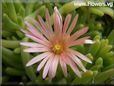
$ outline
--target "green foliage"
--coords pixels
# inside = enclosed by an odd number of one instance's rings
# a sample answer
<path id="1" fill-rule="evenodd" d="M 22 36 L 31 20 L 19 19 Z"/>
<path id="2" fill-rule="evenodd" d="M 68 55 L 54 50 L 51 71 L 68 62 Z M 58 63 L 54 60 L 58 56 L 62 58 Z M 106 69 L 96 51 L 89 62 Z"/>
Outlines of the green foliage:
<path id="1" fill-rule="evenodd" d="M 114 71 L 113 67 L 114 67 L 113 61 L 114 63 L 114 28 L 110 26 L 110 24 L 106 22 L 114 19 L 113 10 L 112 8 L 108 7 L 90 7 L 76 6 L 74 1 L 60 3 L 62 2 L 52 2 L 54 3 L 39 1 L 41 2 L 37 2 L 37 0 L 34 1 L 36 2 L 29 3 L 30 0 L 26 3 L 22 3 L 21 0 L 17 0 L 14 2 L 15 0 L 11 0 L 11 3 L 6 2 L 6 0 L 4 0 L 2 8 L 3 12 L 2 16 L 3 20 L 2 25 L 3 25 L 2 32 L 2 44 L 1 49 L 2 47 L 2 54 L 3 62 L 2 60 L 3 65 L 2 69 L 3 69 L 2 83 L 10 82 L 12 78 L 19 77 L 20 77 L 20 79 L 16 81 L 21 82 L 27 82 L 28 84 L 32 83 L 41 84 L 55 84 L 53 83 L 60 84 L 70 84 L 68 83 L 75 84 L 103 84 L 107 83 L 107 80 L 110 79 L 109 84 L 111 83 L 113 77 L 112 76 Z M 45 13 L 45 9 L 48 8 L 51 16 L 51 21 L 53 25 L 53 9 L 55 5 L 59 7 L 58 8 L 64 20 L 65 16 L 70 13 L 73 17 L 77 14 L 79 14 L 79 19 L 76 26 L 74 31 L 76 31 L 85 26 L 89 26 L 89 30 L 87 34 L 84 35 L 90 35 L 91 37 L 95 42 L 95 44 L 91 45 L 83 45 L 75 46 L 72 48 L 84 54 L 89 58 L 91 59 L 93 63 L 89 64 L 85 62 L 83 62 L 85 66 L 88 70 L 87 72 L 82 72 L 82 77 L 78 78 L 70 68 L 67 69 L 70 71 L 68 77 L 64 77 L 62 73 L 61 72 L 61 68 L 58 68 L 57 75 L 58 76 L 53 79 L 55 80 L 50 81 L 47 77 L 44 81 L 41 76 L 42 72 L 41 70 L 40 75 L 37 76 L 36 71 L 36 65 L 31 67 L 26 67 L 26 63 L 35 55 L 23 52 L 24 47 L 20 46 L 19 42 L 24 41 L 29 41 L 20 30 L 21 29 L 25 27 L 24 22 L 29 21 L 29 17 L 31 16 L 35 18 L 37 18 L 37 14 L 44 18 Z M 104 18 L 107 17 L 105 21 Z M 14 82 L 16 82 L 15 79 Z"/>

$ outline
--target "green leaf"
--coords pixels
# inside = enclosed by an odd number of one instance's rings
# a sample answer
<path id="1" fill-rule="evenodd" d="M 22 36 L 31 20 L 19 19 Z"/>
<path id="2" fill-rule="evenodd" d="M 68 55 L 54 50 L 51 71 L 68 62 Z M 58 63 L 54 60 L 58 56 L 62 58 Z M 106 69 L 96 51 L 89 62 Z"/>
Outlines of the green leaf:
<path id="1" fill-rule="evenodd" d="M 7 31 L 12 31 L 13 32 L 20 29 L 20 26 L 14 22 L 9 18 L 7 14 L 4 13 L 3 16 L 3 28 L 9 30 Z"/>
<path id="2" fill-rule="evenodd" d="M 8 66 L 5 70 L 5 73 L 9 75 L 16 76 L 21 76 L 25 74 L 24 71 L 13 68 L 9 67 Z"/>
<path id="3" fill-rule="evenodd" d="M 10 66 L 14 67 L 18 69 L 23 69 L 22 62 L 21 63 L 20 55 L 15 54 L 10 50 L 6 48 L 2 47 L 2 49 L 3 61 Z"/>
<path id="4" fill-rule="evenodd" d="M 113 14 L 114 10 L 112 8 L 106 7 L 97 7 L 97 9 L 98 9 L 105 13 L 106 14 L 107 14 L 113 18 L 114 20 L 114 15 Z"/>
<path id="5" fill-rule="evenodd" d="M 110 69 L 108 70 L 107 70 L 98 74 L 95 78 L 95 80 L 94 78 L 95 82 L 94 80 L 95 84 L 103 84 L 104 81 L 108 79 L 113 75 L 114 71 L 114 69 Z"/>
<path id="6" fill-rule="evenodd" d="M 114 30 L 112 30 L 109 35 L 108 38 L 110 44 L 114 45 Z"/>
<path id="7" fill-rule="evenodd" d="M 20 46 L 20 42 L 18 41 L 6 40 L 1 40 L 2 42 L 2 46 L 6 48 L 14 48 L 12 49 L 19 47 Z"/>
<path id="8" fill-rule="evenodd" d="M 91 70 L 88 71 L 83 73 L 81 78 L 78 77 L 73 80 L 72 84 L 89 84 L 87 83 L 91 84 L 88 82 L 91 82 L 94 76 L 94 75 L 93 71 L 89 71 Z"/>
<path id="9" fill-rule="evenodd" d="M 97 15 L 102 16 L 105 14 L 100 10 L 94 7 L 90 7 L 92 8 L 89 8 L 90 12 Z"/>

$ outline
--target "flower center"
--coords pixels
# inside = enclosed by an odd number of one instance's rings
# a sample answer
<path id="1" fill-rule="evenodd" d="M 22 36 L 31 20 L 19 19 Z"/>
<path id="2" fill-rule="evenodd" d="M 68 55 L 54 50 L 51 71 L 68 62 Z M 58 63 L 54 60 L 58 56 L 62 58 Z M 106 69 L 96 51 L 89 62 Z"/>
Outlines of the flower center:
<path id="1" fill-rule="evenodd" d="M 63 50 L 63 46 L 60 44 L 55 44 L 52 49 L 54 53 L 59 54 L 61 54 Z"/>

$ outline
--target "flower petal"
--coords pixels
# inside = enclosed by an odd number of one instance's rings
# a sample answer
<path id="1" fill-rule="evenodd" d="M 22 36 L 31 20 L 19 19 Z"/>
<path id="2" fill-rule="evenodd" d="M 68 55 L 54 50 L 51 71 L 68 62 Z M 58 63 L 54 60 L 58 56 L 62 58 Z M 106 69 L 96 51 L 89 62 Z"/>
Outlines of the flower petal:
<path id="1" fill-rule="evenodd" d="M 91 40 L 87 39 L 86 41 L 85 39 L 85 44 L 94 44 L 95 42 Z"/>
<path id="2" fill-rule="evenodd" d="M 71 16 L 72 15 L 68 14 L 65 19 L 65 20 L 63 28 L 63 33 L 65 33 L 66 32 L 68 27 L 71 20 Z"/>
<path id="3" fill-rule="evenodd" d="M 65 56 L 67 57 L 64 59 L 67 65 L 68 64 L 79 78 L 80 76 L 81 78 L 81 74 L 79 70 L 75 64 L 70 58 L 69 56 Z"/>
<path id="4" fill-rule="evenodd" d="M 43 79 L 47 76 L 49 69 L 53 59 L 54 55 L 50 56 L 50 57 L 45 66 L 43 72 Z"/>
<path id="5" fill-rule="evenodd" d="M 25 51 L 23 52 L 32 52 L 30 53 L 35 52 L 33 53 L 37 52 L 35 53 L 42 52 L 50 51 L 46 48 L 27 48 L 23 50 Z"/>
<path id="6" fill-rule="evenodd" d="M 46 42 L 35 37 L 31 35 L 27 34 L 25 34 L 26 36 L 39 43 L 44 45 L 49 46 L 49 43 L 46 43 Z"/>
<path id="7" fill-rule="evenodd" d="M 54 7 L 54 15 L 53 13 L 54 21 L 54 28 L 56 33 L 58 33 L 62 32 L 62 17 L 59 12 L 57 8 L 58 7 Z M 58 28 L 58 26 L 59 26 L 59 27 Z"/>
<path id="8" fill-rule="evenodd" d="M 20 44 L 24 46 L 31 47 L 38 47 L 36 48 L 40 47 L 39 48 L 47 47 L 45 46 L 44 45 L 33 42 L 21 42 Z"/>
<path id="9" fill-rule="evenodd" d="M 50 18 L 51 20 L 48 9 L 46 9 L 45 17 L 46 19 L 47 24 L 49 28 L 50 33 L 52 34 L 53 33 L 51 23 Z"/>
<path id="10" fill-rule="evenodd" d="M 54 78 L 56 74 L 57 67 L 58 65 L 59 57 L 60 56 L 56 55 L 55 56 L 53 59 L 49 70 L 50 74 L 50 79 Z"/>
<path id="11" fill-rule="evenodd" d="M 88 36 L 86 37 L 80 38 L 75 41 L 72 41 L 68 43 L 68 47 L 69 45 L 70 47 L 76 45 L 80 45 L 85 43 L 85 39 L 86 40 L 91 37 Z"/>
<path id="12" fill-rule="evenodd" d="M 38 30 L 48 38 L 48 34 L 46 32 L 39 23 L 40 22 L 38 22 L 34 19 L 30 17 L 30 19 L 35 27 L 37 27 Z"/>
<path id="13" fill-rule="evenodd" d="M 67 68 L 66 63 L 61 59 L 64 57 L 60 57 L 60 63 L 64 76 L 67 77 Z"/>
<path id="14" fill-rule="evenodd" d="M 71 40 L 75 40 L 82 35 L 88 31 L 88 27 L 85 27 L 81 29 L 82 30 L 77 31 L 72 35 L 71 36 Z"/>
<path id="15" fill-rule="evenodd" d="M 89 63 L 92 63 L 90 59 L 85 56 L 77 51 L 75 51 L 71 49 L 70 48 L 70 52 L 74 53 L 73 54 L 77 56 L 81 59 Z"/>
<path id="16" fill-rule="evenodd" d="M 41 69 L 45 64 L 49 58 L 50 55 L 45 58 L 44 57 L 43 61 L 38 65 L 37 70 L 38 71 L 42 70 Z"/>
<path id="17" fill-rule="evenodd" d="M 77 22 L 78 18 L 78 14 L 77 14 L 74 19 L 69 28 L 67 32 L 67 34 L 70 34 L 74 28 Z"/>
<path id="18" fill-rule="evenodd" d="M 84 66 L 80 60 L 79 58 L 78 60 L 78 57 L 71 53 L 69 54 L 68 54 L 71 59 L 85 72 L 86 72 L 86 70 Z"/>
<path id="19" fill-rule="evenodd" d="M 26 66 L 30 66 L 36 63 L 37 62 L 38 62 L 47 57 L 50 53 L 48 52 L 44 53 L 43 53 L 39 55 L 38 55 L 30 60 L 26 65 Z"/>

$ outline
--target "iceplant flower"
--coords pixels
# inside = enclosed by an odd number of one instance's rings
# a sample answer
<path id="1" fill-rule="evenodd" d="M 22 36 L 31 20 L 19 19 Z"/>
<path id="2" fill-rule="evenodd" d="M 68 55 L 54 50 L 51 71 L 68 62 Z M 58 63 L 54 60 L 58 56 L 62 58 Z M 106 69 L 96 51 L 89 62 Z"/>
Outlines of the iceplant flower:
<path id="1" fill-rule="evenodd" d="M 47 74 L 48 75 L 50 79 L 54 78 L 56 74 L 58 64 L 60 64 L 64 75 L 67 76 L 67 65 L 69 65 L 77 76 L 80 77 L 81 77 L 81 73 L 78 68 L 79 66 L 85 73 L 86 69 L 82 63 L 81 60 L 83 60 L 89 63 L 92 63 L 90 59 L 89 59 L 85 56 L 79 52 L 70 48 L 73 46 L 84 44 L 93 44 L 94 42 L 88 38 L 91 38 L 88 36 L 82 38 L 78 38 L 82 35 L 88 31 L 88 27 L 85 27 L 79 30 L 73 34 L 71 34 L 76 24 L 78 19 L 78 15 L 75 16 L 71 24 L 70 25 L 71 18 L 71 14 L 68 14 L 65 19 L 64 24 L 63 23 L 62 17 L 57 8 L 58 7 L 54 7 L 53 19 L 54 23 L 54 29 L 52 28 L 49 13 L 47 8 L 46 10 L 45 17 L 46 21 L 44 22 L 42 18 L 39 16 L 37 17 L 39 21 L 36 20 L 32 18 L 30 18 L 31 20 L 31 24 L 30 22 L 26 22 L 27 30 L 23 30 L 23 31 L 27 37 L 28 37 L 34 41 L 36 42 L 21 42 L 21 45 L 29 47 L 25 49 L 24 48 L 24 52 L 35 53 L 39 53 L 37 56 L 32 58 L 26 65 L 26 66 L 30 66 L 38 62 L 40 62 L 37 68 L 37 71 L 40 71 L 43 67 L 43 78 L 46 78 Z"/>

